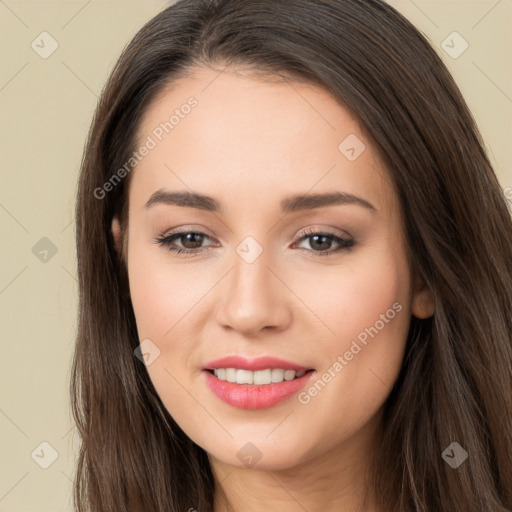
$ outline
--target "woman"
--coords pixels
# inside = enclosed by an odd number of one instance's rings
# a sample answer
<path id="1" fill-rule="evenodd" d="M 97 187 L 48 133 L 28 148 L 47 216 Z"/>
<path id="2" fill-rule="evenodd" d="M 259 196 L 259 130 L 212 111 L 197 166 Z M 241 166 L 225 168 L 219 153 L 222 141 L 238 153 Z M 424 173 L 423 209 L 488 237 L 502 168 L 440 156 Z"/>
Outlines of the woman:
<path id="1" fill-rule="evenodd" d="M 512 509 L 512 219 L 475 123 L 452 77 L 427 41 L 409 22 L 383 1 L 181 0 L 147 23 L 123 52 L 102 94 L 84 153 L 77 200 L 77 240 L 80 312 L 72 385 L 73 411 L 82 440 L 74 496 L 78 511 L 258 511 L 262 510 L 503 512 Z"/>

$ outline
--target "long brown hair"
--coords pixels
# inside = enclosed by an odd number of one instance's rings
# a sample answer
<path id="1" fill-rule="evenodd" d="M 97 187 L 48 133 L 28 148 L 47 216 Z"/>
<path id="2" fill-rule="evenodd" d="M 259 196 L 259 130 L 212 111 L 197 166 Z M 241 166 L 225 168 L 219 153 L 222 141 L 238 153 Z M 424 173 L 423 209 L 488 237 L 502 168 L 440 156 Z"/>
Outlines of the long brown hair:
<path id="1" fill-rule="evenodd" d="M 391 6 L 379 0 L 179 0 L 148 22 L 125 48 L 102 93 L 85 148 L 80 175 L 76 211 L 79 294 L 79 322 L 71 385 L 72 409 L 81 440 L 74 487 L 75 508 L 80 512 L 183 512 L 192 508 L 202 512 L 213 511 L 214 481 L 206 452 L 187 437 L 164 407 L 135 351 L 139 344 L 134 315 L 126 285 L 126 264 L 116 253 L 110 229 L 113 215 L 120 215 L 126 224 L 128 178 L 111 180 L 133 153 L 141 115 L 158 92 L 194 66 L 236 64 L 273 75 L 293 77 L 325 88 L 356 116 L 379 152 L 399 195 L 411 265 L 433 292 L 437 309 L 428 320 L 412 319 L 401 373 L 385 405 L 383 431 L 372 479 L 383 512 L 504 512 L 512 510 L 512 222 L 509 207 L 493 170 L 475 122 L 452 77 L 425 37 Z M 441 456 L 452 442 L 458 442 L 470 456 L 455 470 Z"/>

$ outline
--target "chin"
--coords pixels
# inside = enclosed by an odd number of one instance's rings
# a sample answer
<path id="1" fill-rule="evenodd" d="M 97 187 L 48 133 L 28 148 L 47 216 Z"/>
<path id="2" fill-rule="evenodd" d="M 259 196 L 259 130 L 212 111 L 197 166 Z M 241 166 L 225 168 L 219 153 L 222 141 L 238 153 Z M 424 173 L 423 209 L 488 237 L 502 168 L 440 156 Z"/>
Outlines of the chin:
<path id="1" fill-rule="evenodd" d="M 254 437 L 252 441 L 247 437 L 245 441 L 232 441 L 229 446 L 222 446 L 216 445 L 212 451 L 205 448 L 210 456 L 227 465 L 239 468 L 259 470 L 265 471 L 270 470 L 274 471 L 285 470 L 295 467 L 305 462 L 307 457 L 304 451 L 304 446 L 297 447 L 297 445 L 292 443 L 287 445 L 281 444 L 277 445 L 275 441 L 271 442 L 267 439 Z"/>

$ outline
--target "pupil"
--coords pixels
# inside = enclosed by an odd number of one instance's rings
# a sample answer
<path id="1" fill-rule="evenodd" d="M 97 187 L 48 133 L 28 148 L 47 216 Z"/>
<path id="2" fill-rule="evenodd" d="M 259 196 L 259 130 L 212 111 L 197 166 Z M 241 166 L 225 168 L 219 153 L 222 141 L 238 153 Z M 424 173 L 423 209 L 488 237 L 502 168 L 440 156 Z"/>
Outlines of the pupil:
<path id="1" fill-rule="evenodd" d="M 319 242 L 316 248 L 319 249 L 328 249 L 330 244 L 330 240 L 326 237 L 322 235 L 315 235 L 311 238 L 313 239 L 311 243 L 312 248 L 315 248 L 315 244 L 317 244 L 317 240 L 319 239 L 328 240 L 323 242 Z"/>
<path id="2" fill-rule="evenodd" d="M 202 235 L 201 235 L 197 233 L 189 233 L 185 235 L 184 236 L 184 237 L 186 241 L 183 245 L 187 248 L 193 249 L 201 246 L 202 239 Z M 188 242 L 192 243 L 193 247 L 191 247 L 187 246 L 187 242 Z M 199 237 L 196 240 L 195 237 Z"/>

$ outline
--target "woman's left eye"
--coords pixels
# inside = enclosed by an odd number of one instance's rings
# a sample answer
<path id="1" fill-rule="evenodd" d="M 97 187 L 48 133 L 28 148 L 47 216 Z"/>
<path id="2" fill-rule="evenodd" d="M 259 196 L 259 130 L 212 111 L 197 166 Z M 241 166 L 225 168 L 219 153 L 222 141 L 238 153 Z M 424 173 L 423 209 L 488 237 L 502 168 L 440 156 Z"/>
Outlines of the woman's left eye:
<path id="1" fill-rule="evenodd" d="M 343 251 L 347 251 L 355 245 L 353 239 L 346 239 L 330 233 L 311 230 L 304 233 L 295 244 L 308 240 L 310 246 L 314 250 L 304 249 L 316 256 L 326 256 Z M 177 254 L 184 253 L 192 256 L 207 250 L 208 247 L 202 247 L 202 242 L 210 237 L 204 233 L 193 231 L 184 231 L 166 235 L 162 235 L 154 239 L 156 243 Z M 330 250 L 333 243 L 339 244 L 337 249 Z M 175 241 L 179 241 L 182 246 L 176 246 Z"/>
<path id="2" fill-rule="evenodd" d="M 343 251 L 347 251 L 355 245 L 354 240 L 349 238 L 343 238 L 332 233 L 324 232 L 319 232 L 312 230 L 303 233 L 299 241 L 309 240 L 310 247 L 325 248 L 329 245 L 328 250 L 332 245 L 334 241 L 339 247 L 333 250 L 321 251 L 316 250 L 312 251 L 315 256 L 328 256 Z"/>

